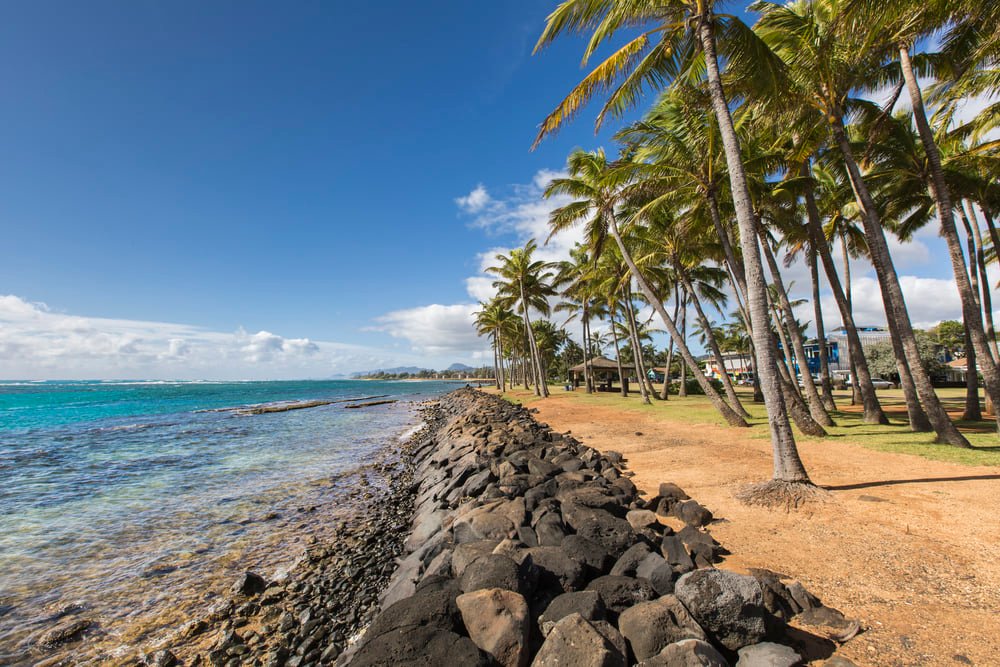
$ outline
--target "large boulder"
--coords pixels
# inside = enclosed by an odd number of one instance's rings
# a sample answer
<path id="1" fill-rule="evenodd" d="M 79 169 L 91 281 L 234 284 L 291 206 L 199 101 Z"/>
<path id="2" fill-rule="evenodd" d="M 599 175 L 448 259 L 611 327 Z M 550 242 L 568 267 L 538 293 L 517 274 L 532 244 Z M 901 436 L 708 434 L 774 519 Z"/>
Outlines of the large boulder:
<path id="1" fill-rule="evenodd" d="M 454 631 L 461 629 L 461 618 L 455 601 L 460 592 L 458 582 L 450 579 L 443 579 L 439 581 L 431 582 L 416 591 L 412 596 L 404 598 L 384 609 L 372 622 L 366 631 L 364 638 L 365 642 L 396 629 L 417 626 L 430 626 L 445 630 Z"/>
<path id="2" fill-rule="evenodd" d="M 626 667 L 626 659 L 616 647 L 589 622 L 580 615 L 574 613 L 564 618 L 554 625 L 551 631 L 532 662 L 532 667 Z"/>
<path id="3" fill-rule="evenodd" d="M 467 513 L 455 521 L 452 527 L 455 542 L 459 544 L 481 540 L 490 539 L 498 541 L 508 537 L 515 528 L 515 524 L 507 517 L 494 511 L 495 507 L 484 507 Z"/>
<path id="4" fill-rule="evenodd" d="M 652 601 L 641 603 L 623 611 L 619 618 L 619 629 L 627 641 L 634 657 L 638 661 L 645 660 L 659 654 L 667 645 L 686 639 L 707 640 L 705 633 L 675 596 L 669 595 Z"/>
<path id="5" fill-rule="evenodd" d="M 603 546 L 585 537 L 578 535 L 566 535 L 560 546 L 567 555 L 582 564 L 594 575 L 606 574 L 616 561 Z"/>
<path id="6" fill-rule="evenodd" d="M 755 578 L 715 568 L 706 568 L 683 575 L 675 584 L 675 595 L 714 641 L 732 651 L 737 651 L 742 647 L 760 642 L 766 635 L 766 610 L 760 585 Z"/>
<path id="7" fill-rule="evenodd" d="M 654 512 L 647 509 L 630 510 L 626 515 L 626 519 L 635 531 L 639 531 L 646 528 L 651 528 L 658 525 L 658 521 Z"/>
<path id="8" fill-rule="evenodd" d="M 648 580 L 658 595 L 666 595 L 674 591 L 674 572 L 672 567 L 663 557 L 656 553 L 649 553 L 637 567 L 635 573 L 636 578 Z"/>
<path id="9" fill-rule="evenodd" d="M 563 519 L 577 534 L 593 541 L 605 548 L 613 556 L 617 558 L 634 543 L 636 538 L 635 533 L 630 524 L 625 520 L 617 517 L 602 509 L 598 509 L 574 503 L 564 503 L 562 507 Z"/>
<path id="10" fill-rule="evenodd" d="M 715 647 L 704 641 L 696 639 L 687 639 L 669 645 L 655 656 L 638 663 L 638 667 L 729 667 L 728 663 Z"/>
<path id="11" fill-rule="evenodd" d="M 636 604 L 650 600 L 656 597 L 656 593 L 648 581 L 631 577 L 607 575 L 594 580 L 587 586 L 587 590 L 598 591 L 605 606 L 615 619 L 624 610 Z"/>
<path id="12" fill-rule="evenodd" d="M 554 598 L 548 605 L 538 619 L 539 628 L 543 636 L 547 636 L 555 624 L 567 616 L 577 613 L 589 621 L 603 620 L 605 616 L 605 608 L 599 594 L 595 591 L 577 591 L 562 594 Z"/>
<path id="13" fill-rule="evenodd" d="M 500 542 L 500 540 L 480 540 L 459 544 L 455 547 L 452 553 L 451 564 L 451 569 L 452 573 L 455 578 L 461 578 L 463 575 L 467 566 L 478 558 L 492 554 L 494 550 Z"/>
<path id="14" fill-rule="evenodd" d="M 802 658 L 793 648 L 784 645 L 768 642 L 764 642 L 741 648 L 738 653 L 739 659 L 736 667 L 797 667 L 802 664 Z"/>
<path id="15" fill-rule="evenodd" d="M 534 587 L 533 583 L 525 573 L 529 568 L 520 566 L 514 560 L 504 555 L 490 554 L 476 559 L 470 566 L 466 567 L 460 581 L 461 590 L 465 593 L 483 589 L 499 588 L 517 592 L 523 595 L 530 595 Z"/>
<path id="16" fill-rule="evenodd" d="M 651 552 L 649 546 L 643 542 L 637 542 L 626 550 L 616 561 L 609 574 L 613 575 L 634 576 L 639 565 Z"/>
<path id="17" fill-rule="evenodd" d="M 524 667 L 529 660 L 528 646 L 530 623 L 528 606 L 523 596 L 510 590 L 494 588 L 478 590 L 459 596 L 456 601 L 469 636 L 478 648 L 492 656 L 503 667 Z"/>
<path id="18" fill-rule="evenodd" d="M 450 631 L 429 625 L 402 627 L 380 635 L 360 647 L 351 661 L 352 667 L 395 667 L 402 664 L 417 666 L 434 667 L 441 665 L 469 665 L 485 667 L 491 663 L 489 657 L 480 651 L 472 640 Z"/>
<path id="19" fill-rule="evenodd" d="M 692 500 L 678 501 L 671 509 L 671 514 L 685 522 L 688 525 L 698 527 L 704 526 L 712 521 L 713 517 L 711 512 L 696 501 Z"/>
<path id="20" fill-rule="evenodd" d="M 584 571 L 581 563 L 569 557 L 560 547 L 542 546 L 524 550 L 525 558 L 521 565 L 530 559 L 530 564 L 537 568 L 538 574 L 538 588 L 552 590 L 561 593 L 580 589 L 584 582 Z"/>

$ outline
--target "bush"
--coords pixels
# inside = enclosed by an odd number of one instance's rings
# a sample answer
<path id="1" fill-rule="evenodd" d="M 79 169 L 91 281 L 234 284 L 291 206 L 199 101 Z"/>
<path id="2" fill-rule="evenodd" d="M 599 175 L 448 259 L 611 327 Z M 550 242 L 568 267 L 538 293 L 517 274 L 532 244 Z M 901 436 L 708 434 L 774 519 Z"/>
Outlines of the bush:
<path id="1" fill-rule="evenodd" d="M 696 380 L 692 378 L 687 378 L 686 383 L 687 395 L 703 395 L 704 392 Z M 671 382 L 668 388 L 668 394 L 677 395 L 679 392 L 680 380 Z M 709 378 L 709 382 L 714 389 L 721 394 L 723 387 L 722 381 L 714 378 Z"/>

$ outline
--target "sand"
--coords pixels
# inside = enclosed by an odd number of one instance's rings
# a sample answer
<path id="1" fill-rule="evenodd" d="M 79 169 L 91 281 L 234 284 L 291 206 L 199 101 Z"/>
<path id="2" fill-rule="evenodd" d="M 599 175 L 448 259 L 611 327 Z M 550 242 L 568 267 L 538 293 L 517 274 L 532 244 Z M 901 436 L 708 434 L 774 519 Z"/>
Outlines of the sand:
<path id="1" fill-rule="evenodd" d="M 787 512 L 743 506 L 733 498 L 736 491 L 749 483 L 769 479 L 772 470 L 769 440 L 747 438 L 747 431 L 706 424 L 672 422 L 609 407 L 582 404 L 575 395 L 553 394 L 549 399 L 531 402 L 539 419 L 595 448 L 618 450 L 626 456 L 637 486 L 655 495 L 659 482 L 674 481 L 721 519 L 710 530 L 731 553 L 719 566 L 741 572 L 751 567 L 769 568 L 799 580 L 827 604 L 863 622 L 864 631 L 836 651 L 860 665 L 999 665 L 1000 658 L 1000 469 L 932 461 L 911 455 L 877 452 L 840 439 L 800 444 L 800 453 L 814 481 L 830 490 L 830 501 Z"/>

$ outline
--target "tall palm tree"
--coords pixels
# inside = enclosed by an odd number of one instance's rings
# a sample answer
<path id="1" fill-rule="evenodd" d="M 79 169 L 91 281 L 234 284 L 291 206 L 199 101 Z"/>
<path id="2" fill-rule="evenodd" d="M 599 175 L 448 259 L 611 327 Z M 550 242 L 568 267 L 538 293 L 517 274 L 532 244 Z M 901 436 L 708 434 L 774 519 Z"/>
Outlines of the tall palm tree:
<path id="1" fill-rule="evenodd" d="M 723 144 L 743 257 L 748 309 L 758 364 L 758 373 L 768 415 L 773 447 L 773 485 L 760 489 L 761 498 L 780 496 L 800 484 L 812 485 L 797 452 L 776 364 L 776 347 L 770 332 L 765 280 L 755 229 L 753 208 L 744 168 L 742 151 L 724 89 L 719 65 L 717 35 L 722 34 L 722 53 L 732 59 L 754 60 L 756 68 L 767 69 L 772 58 L 738 17 L 715 13 L 715 0 L 566 0 L 549 16 L 536 50 L 566 32 L 592 32 L 584 57 L 585 62 L 604 41 L 622 29 L 640 26 L 646 29 L 593 70 L 543 122 L 537 141 L 569 119 L 595 92 L 613 89 L 598 119 L 599 124 L 608 112 L 618 116 L 637 102 L 644 86 L 660 87 L 663 83 L 693 72 L 691 63 L 703 64 L 706 81 Z M 661 303 L 661 317 L 667 317 Z M 701 371 L 691 368 L 697 378 Z M 697 54 L 702 58 L 685 58 Z M 612 235 L 618 233 L 612 224 Z"/>
<path id="2" fill-rule="evenodd" d="M 582 222 L 586 224 L 588 238 L 602 242 L 607 234 L 611 235 L 640 290 L 660 317 L 670 335 L 675 339 L 679 352 L 690 367 L 697 382 L 718 412 L 733 426 L 747 426 L 746 421 L 727 403 L 720 397 L 698 366 L 694 356 L 680 334 L 675 323 L 640 271 L 623 239 L 617 220 L 617 213 L 623 176 L 611 169 L 603 150 L 588 152 L 576 150 L 569 157 L 567 163 L 569 176 L 552 180 L 543 194 L 547 197 L 563 193 L 576 200 L 550 213 L 550 228 L 557 233 Z"/>
<path id="3" fill-rule="evenodd" d="M 500 299 L 495 298 L 486 303 L 480 302 L 480 309 L 476 314 L 476 323 L 479 334 L 489 336 L 492 345 L 494 356 L 494 370 L 497 387 L 501 392 L 505 392 L 507 388 L 505 370 L 503 366 L 504 352 L 504 340 L 516 334 L 516 316 L 512 311 L 505 307 Z"/>
<path id="4" fill-rule="evenodd" d="M 548 297 L 555 296 L 556 292 L 548 283 L 550 276 L 548 263 L 533 259 L 533 255 L 538 247 L 533 239 L 528 241 L 524 247 L 511 250 L 508 254 L 496 254 L 499 265 L 486 269 L 499 277 L 493 284 L 504 304 L 518 306 L 523 320 L 528 350 L 530 356 L 536 395 L 545 397 L 549 395 L 544 369 L 530 318 L 529 311 L 534 310 L 546 317 L 550 312 Z"/>
<path id="5" fill-rule="evenodd" d="M 846 128 L 845 117 L 849 112 L 860 110 L 864 106 L 849 97 L 851 90 L 876 84 L 877 63 L 884 53 L 862 28 L 845 19 L 838 0 L 800 0 L 786 5 L 758 1 L 753 7 L 762 13 L 754 29 L 782 60 L 785 98 L 822 112 L 848 173 L 849 179 L 860 209 L 873 265 L 876 271 L 890 328 L 895 328 L 906 364 L 910 372 L 922 406 L 933 427 L 939 442 L 967 448 L 969 443 L 948 417 L 920 361 L 919 350 L 899 281 L 886 240 L 878 207 L 867 184 Z"/>

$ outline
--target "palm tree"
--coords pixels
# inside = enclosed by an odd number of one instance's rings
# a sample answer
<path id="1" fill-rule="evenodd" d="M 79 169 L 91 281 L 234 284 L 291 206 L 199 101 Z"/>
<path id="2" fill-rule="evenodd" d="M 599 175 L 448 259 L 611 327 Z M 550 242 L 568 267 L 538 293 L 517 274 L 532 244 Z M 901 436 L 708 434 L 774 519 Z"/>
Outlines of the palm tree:
<path id="1" fill-rule="evenodd" d="M 528 311 L 533 309 L 545 316 L 551 312 L 547 297 L 555 296 L 556 292 L 547 282 L 550 277 L 548 272 L 549 264 L 532 258 L 537 246 L 533 239 L 528 241 L 524 247 L 512 250 L 507 254 L 496 254 L 499 265 L 486 269 L 499 277 L 493 284 L 504 304 L 517 306 L 520 310 L 523 321 L 528 351 L 530 356 L 536 395 L 545 397 L 549 395 L 544 369 Z"/>
<path id="2" fill-rule="evenodd" d="M 758 365 L 758 375 L 765 399 L 773 445 L 773 484 L 759 490 L 761 498 L 779 497 L 811 484 L 797 451 L 776 367 L 776 347 L 770 332 L 763 269 L 757 240 L 753 210 L 739 141 L 722 83 L 718 59 L 717 33 L 723 34 L 723 54 L 736 59 L 752 60 L 759 69 L 767 69 L 772 59 L 752 33 L 737 17 L 715 13 L 715 0 L 566 0 L 549 16 L 536 50 L 557 38 L 561 33 L 593 31 L 584 55 L 585 63 L 599 45 L 621 29 L 651 26 L 594 69 L 543 122 L 536 143 L 567 120 L 596 92 L 613 88 L 598 120 L 599 124 L 607 113 L 619 115 L 638 101 L 644 86 L 659 87 L 662 83 L 693 72 L 688 65 L 692 62 L 703 63 L 711 102 L 723 144 L 743 256 L 748 308 Z M 610 230 L 618 235 L 611 215 Z M 668 317 L 660 304 L 661 317 Z M 700 53 L 702 58 L 684 58 Z M 695 376 L 705 377 L 694 367 Z"/>
<path id="3" fill-rule="evenodd" d="M 885 52 L 861 27 L 847 20 L 837 0 L 799 0 L 786 5 L 758 1 L 753 7 L 763 13 L 754 29 L 783 62 L 785 97 L 804 106 L 819 110 L 827 121 L 836 146 L 847 169 L 849 179 L 860 209 L 873 265 L 876 271 L 890 328 L 895 328 L 906 365 L 912 376 L 921 404 L 933 426 L 939 442 L 967 448 L 969 443 L 951 421 L 940 402 L 920 361 L 919 350 L 900 285 L 884 234 L 881 215 L 866 182 L 846 129 L 845 115 L 865 106 L 849 97 L 850 91 L 877 83 L 876 65 Z"/>
<path id="4" fill-rule="evenodd" d="M 506 379 L 503 365 L 504 351 L 504 340 L 517 331 L 513 325 L 517 318 L 512 311 L 505 307 L 500 299 L 495 298 L 487 303 L 480 302 L 480 309 L 476 314 L 476 326 L 479 334 L 489 336 L 493 348 L 494 360 L 494 370 L 497 387 L 501 392 L 506 392 Z"/>
<path id="5" fill-rule="evenodd" d="M 570 259 L 559 263 L 552 287 L 562 288 L 563 301 L 555 307 L 555 310 L 569 313 L 567 323 L 576 317 L 580 317 L 582 329 L 582 349 L 584 353 L 584 376 L 587 393 L 592 393 L 594 389 L 590 350 L 591 346 L 590 322 L 593 315 L 592 303 L 596 298 L 594 294 L 595 267 L 584 245 L 578 244 L 570 251 Z"/>
<path id="6" fill-rule="evenodd" d="M 673 321 L 636 265 L 619 229 L 616 210 L 620 201 L 621 175 L 610 168 L 603 150 L 588 152 L 576 150 L 569 157 L 567 163 L 569 177 L 553 179 L 547 187 L 543 196 L 549 197 L 558 194 L 567 194 L 576 200 L 551 212 L 550 228 L 557 233 L 581 222 L 586 224 L 588 238 L 601 243 L 608 233 L 612 236 L 624 261 L 643 294 L 659 315 L 670 334 L 675 340 L 681 355 L 691 368 L 697 382 L 716 409 L 732 426 L 747 426 L 746 421 L 720 397 L 698 366 L 694 357 Z"/>

